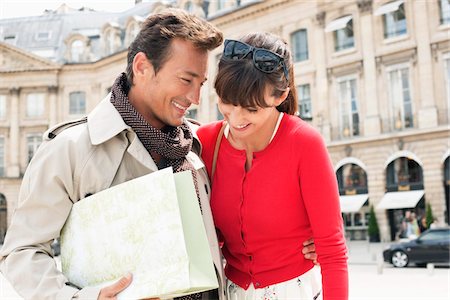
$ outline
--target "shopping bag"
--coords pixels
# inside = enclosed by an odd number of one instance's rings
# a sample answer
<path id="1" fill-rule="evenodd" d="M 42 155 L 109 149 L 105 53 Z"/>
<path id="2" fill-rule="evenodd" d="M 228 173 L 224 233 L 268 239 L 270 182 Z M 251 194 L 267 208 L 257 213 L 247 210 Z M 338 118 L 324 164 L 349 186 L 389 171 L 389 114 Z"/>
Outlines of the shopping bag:
<path id="1" fill-rule="evenodd" d="M 108 286 L 129 272 L 133 273 L 133 280 L 129 287 L 118 295 L 118 299 L 135 299 L 157 297 L 164 299 L 195 293 L 217 288 L 218 284 L 192 178 L 191 172 L 187 171 L 174 174 L 170 167 L 126 182 L 97 193 L 74 204 L 69 217 L 61 233 L 61 257 L 62 271 L 71 283 L 81 287 L 90 286 Z"/>

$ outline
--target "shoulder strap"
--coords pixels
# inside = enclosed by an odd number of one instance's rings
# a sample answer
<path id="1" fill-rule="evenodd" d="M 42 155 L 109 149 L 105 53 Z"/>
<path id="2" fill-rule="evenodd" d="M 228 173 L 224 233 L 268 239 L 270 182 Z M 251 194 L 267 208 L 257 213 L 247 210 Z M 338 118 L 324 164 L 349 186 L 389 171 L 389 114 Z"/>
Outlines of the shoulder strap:
<path id="1" fill-rule="evenodd" d="M 221 141 L 224 133 L 225 128 L 228 122 L 224 121 L 219 131 L 216 141 L 214 149 L 212 164 L 211 171 L 211 176 L 210 180 L 211 184 L 212 185 L 216 167 L 217 159 Z"/>
<path id="2" fill-rule="evenodd" d="M 85 116 L 81 118 L 76 120 L 64 122 L 56 125 L 53 127 L 47 130 L 44 134 L 44 139 L 49 140 L 53 139 L 61 132 L 68 128 L 82 124 L 87 122 L 87 116 Z"/>

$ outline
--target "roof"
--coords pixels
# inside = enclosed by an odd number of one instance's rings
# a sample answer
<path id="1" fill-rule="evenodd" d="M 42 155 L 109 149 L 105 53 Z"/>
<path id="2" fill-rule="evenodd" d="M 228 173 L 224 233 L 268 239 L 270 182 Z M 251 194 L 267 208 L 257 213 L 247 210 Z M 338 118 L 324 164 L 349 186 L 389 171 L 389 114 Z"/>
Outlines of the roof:
<path id="1" fill-rule="evenodd" d="M 137 4 L 132 8 L 121 13 L 113 13 L 97 11 L 88 8 L 72 9 L 64 4 L 54 11 L 47 11 L 42 15 L 38 16 L 4 19 L 0 19 L 0 40 L 25 50 L 59 63 L 65 63 L 66 44 L 64 42 L 68 36 L 77 33 L 82 35 L 88 38 L 91 53 L 94 60 L 102 58 L 105 55 L 102 53 L 100 37 L 103 26 L 108 23 L 115 24 L 124 31 L 125 23 L 129 18 L 134 16 L 137 20 L 141 20 L 150 14 L 155 5 L 161 5 L 161 2 L 146 2 Z M 124 45 L 116 51 L 122 51 L 128 45 Z"/>

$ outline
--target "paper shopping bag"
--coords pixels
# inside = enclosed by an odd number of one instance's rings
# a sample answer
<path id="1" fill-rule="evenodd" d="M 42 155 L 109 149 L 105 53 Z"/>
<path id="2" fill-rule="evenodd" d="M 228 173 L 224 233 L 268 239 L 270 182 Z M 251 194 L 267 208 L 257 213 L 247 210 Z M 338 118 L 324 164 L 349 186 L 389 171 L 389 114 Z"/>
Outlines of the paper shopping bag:
<path id="1" fill-rule="evenodd" d="M 133 280 L 130 286 L 118 295 L 118 299 L 136 299 L 153 297 L 168 298 L 217 288 L 217 281 L 207 240 L 190 171 L 173 174 L 172 169 L 168 168 L 126 182 L 95 194 L 75 204 L 61 234 L 61 259 L 63 272 L 72 283 L 81 287 L 90 286 L 107 286 L 129 272 L 133 272 Z"/>

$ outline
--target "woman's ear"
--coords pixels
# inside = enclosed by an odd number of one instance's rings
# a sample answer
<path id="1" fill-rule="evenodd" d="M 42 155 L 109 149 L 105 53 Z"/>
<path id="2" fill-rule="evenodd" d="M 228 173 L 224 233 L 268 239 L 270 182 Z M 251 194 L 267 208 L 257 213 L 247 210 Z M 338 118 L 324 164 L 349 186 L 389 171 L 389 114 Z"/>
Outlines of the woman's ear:
<path id="1" fill-rule="evenodd" d="M 290 90 L 289 86 L 275 101 L 275 106 L 278 106 L 282 104 L 286 99 L 289 94 Z"/>

